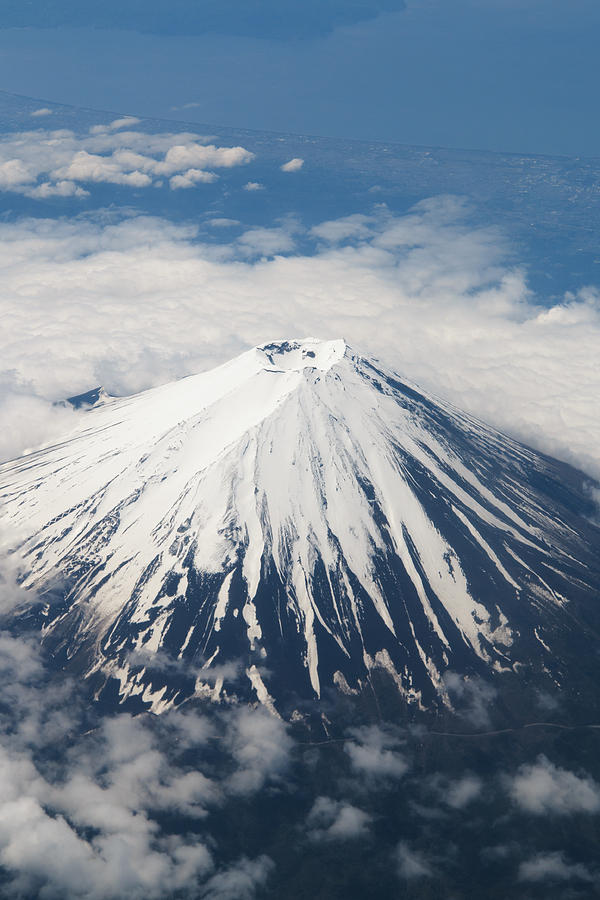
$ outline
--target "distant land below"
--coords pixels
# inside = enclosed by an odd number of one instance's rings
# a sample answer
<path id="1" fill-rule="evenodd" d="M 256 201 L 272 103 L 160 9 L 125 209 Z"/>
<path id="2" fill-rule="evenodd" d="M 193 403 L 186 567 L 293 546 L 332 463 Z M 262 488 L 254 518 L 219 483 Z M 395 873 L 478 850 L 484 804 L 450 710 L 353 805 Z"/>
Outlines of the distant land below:
<path id="1" fill-rule="evenodd" d="M 204 184 L 191 191 L 137 190 L 105 184 L 87 200 L 50 198 L 42 202 L 5 192 L 3 198 L 4 216 L 44 216 L 118 206 L 175 220 L 197 220 L 201 211 L 243 222 L 245 227 L 270 225 L 276 219 L 294 215 L 306 226 L 352 214 L 367 214 L 377 205 L 385 204 L 393 214 L 402 214 L 422 199 L 447 194 L 466 199 L 470 223 L 498 227 L 511 242 L 515 263 L 527 268 L 529 284 L 543 305 L 551 305 L 566 291 L 599 283 L 600 253 L 596 237 L 600 228 L 600 159 L 450 149 L 406 145 L 391 142 L 350 140 L 233 128 L 184 119 L 141 118 L 137 127 L 153 134 L 187 129 L 226 145 L 242 145 L 256 155 L 251 176 L 265 189 L 252 193 L 230 190 L 226 171 L 215 184 Z M 59 104 L 0 91 L 0 139 L 12 132 L 68 128 L 79 134 L 133 110 L 104 111 Z M 292 176 L 280 172 L 281 163 L 297 156 L 305 161 L 302 172 Z M 31 115 L 41 108 L 49 111 L 42 117 Z M 216 239 L 213 228 L 202 239 Z"/>

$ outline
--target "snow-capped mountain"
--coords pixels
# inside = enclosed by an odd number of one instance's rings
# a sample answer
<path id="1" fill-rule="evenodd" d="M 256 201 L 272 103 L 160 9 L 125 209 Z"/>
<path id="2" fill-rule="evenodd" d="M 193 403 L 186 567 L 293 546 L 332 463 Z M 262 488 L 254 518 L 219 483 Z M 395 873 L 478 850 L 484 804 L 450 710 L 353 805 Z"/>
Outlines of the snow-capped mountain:
<path id="1" fill-rule="evenodd" d="M 307 339 L 262 345 L 211 371 L 123 399 L 94 398 L 64 441 L 0 467 L 3 536 L 21 569 L 22 584 L 31 591 L 31 607 L 14 615 L 38 618 L 59 662 L 95 680 L 98 693 L 118 691 L 120 701 L 134 698 L 158 711 L 192 696 L 257 699 L 272 708 L 286 709 L 332 692 L 361 693 L 382 673 L 408 703 L 420 708 L 449 703 L 444 675 L 449 670 L 500 678 L 506 673 L 534 672 L 549 683 L 561 684 L 569 645 L 582 653 L 591 641 L 598 601 L 600 532 L 581 515 L 586 509 L 584 475 L 525 447 L 353 352 L 344 342 Z"/>

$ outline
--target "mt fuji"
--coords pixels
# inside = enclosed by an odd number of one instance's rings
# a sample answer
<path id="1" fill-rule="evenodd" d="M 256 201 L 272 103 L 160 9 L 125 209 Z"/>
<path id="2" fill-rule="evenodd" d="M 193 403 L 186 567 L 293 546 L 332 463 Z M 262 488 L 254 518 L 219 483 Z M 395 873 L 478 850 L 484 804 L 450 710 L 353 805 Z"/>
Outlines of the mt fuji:
<path id="1" fill-rule="evenodd" d="M 532 450 L 435 397 L 338 340 L 303 339 L 264 344 L 215 369 L 126 398 L 112 398 L 97 390 L 65 440 L 0 466 L 3 548 L 16 561 L 27 601 L 8 615 L 13 621 L 38 627 L 57 664 L 90 680 L 97 697 L 159 712 L 194 698 L 259 702 L 284 717 L 325 698 L 375 695 L 383 683 L 409 710 L 449 709 L 448 673 L 513 685 L 564 686 L 573 672 L 594 684 L 600 616 L 600 530 L 590 521 L 589 479 L 581 472 Z"/>

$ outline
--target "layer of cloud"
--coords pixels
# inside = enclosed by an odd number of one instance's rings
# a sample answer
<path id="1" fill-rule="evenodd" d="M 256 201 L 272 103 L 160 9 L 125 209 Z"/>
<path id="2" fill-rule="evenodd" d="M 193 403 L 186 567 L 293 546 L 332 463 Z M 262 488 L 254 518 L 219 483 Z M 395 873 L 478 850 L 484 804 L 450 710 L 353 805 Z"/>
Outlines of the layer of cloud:
<path id="1" fill-rule="evenodd" d="M 291 857 L 301 865 L 309 842 L 323 860 L 339 861 L 339 844 L 353 845 L 373 862 L 374 870 L 410 882 L 439 877 L 452 890 L 458 859 L 470 859 L 490 834 L 485 827 L 477 839 L 472 829 L 479 821 L 461 812 L 481 794 L 481 780 L 467 770 L 455 777 L 456 756 L 451 754 L 448 770 L 438 752 L 423 754 L 423 734 L 383 725 L 354 729 L 349 742 L 326 741 L 319 759 L 319 743 L 292 740 L 289 727 L 263 709 L 236 706 L 198 709 L 186 706 L 159 716 L 122 714 L 99 717 L 81 688 L 48 668 L 35 639 L 0 633 L 0 873 L 3 897 L 104 900 L 200 897 L 210 900 L 247 900 L 285 885 Z M 598 785 L 585 775 L 570 773 L 541 757 L 533 765 L 521 766 L 512 778 L 491 778 L 485 788 L 503 803 L 517 799 L 508 815 L 494 817 L 494 835 L 506 843 L 482 851 L 482 860 L 501 863 L 508 897 L 516 880 L 528 883 L 591 882 L 597 874 L 585 840 L 577 862 L 556 848 L 556 830 L 552 831 L 552 849 L 546 848 L 546 831 L 540 822 L 532 829 L 531 813 L 598 812 Z M 19 603 L 19 590 L 3 562 L 0 602 Z M 429 805 L 430 816 L 419 815 L 419 836 L 398 840 L 413 820 L 417 800 Z M 407 770 L 405 742 L 420 754 L 419 765 Z M 568 833 L 570 853 L 580 832 Z M 431 806 L 431 796 L 437 797 L 440 809 Z M 282 862 L 281 882 L 276 867 Z"/>
<path id="2" fill-rule="evenodd" d="M 9 191 L 42 200 L 52 197 L 86 197 L 91 184 L 106 183 L 139 189 L 159 184 L 165 176 L 173 190 L 214 182 L 218 176 L 213 170 L 245 165 L 253 159 L 253 154 L 242 147 L 217 147 L 200 135 L 188 132 L 151 134 L 135 129 L 141 120 L 127 115 L 105 125 L 92 126 L 88 134 L 79 134 L 70 130 L 40 130 L 4 134 L 0 139 L 0 190 Z M 33 113 L 40 116 L 44 113 L 38 110 Z"/>
<path id="3" fill-rule="evenodd" d="M 226 807 L 229 797 L 237 793 L 235 777 L 242 776 L 246 796 L 265 789 L 286 764 L 290 747 L 284 724 L 260 711 L 235 709 L 212 718 L 195 711 L 176 711 L 159 719 L 150 716 L 134 718 L 125 714 L 96 719 L 81 690 L 64 678 L 57 681 L 47 669 L 35 641 L 0 634 L 0 866 L 3 872 L 2 897 L 65 898 L 158 898 L 174 896 L 200 896 L 217 900 L 252 897 L 265 883 L 274 864 L 264 856 L 219 862 L 219 848 L 204 825 L 211 810 Z M 246 746 L 260 748 L 249 754 L 240 750 L 240 741 L 245 739 Z M 219 766 L 214 766 L 212 745 L 219 747 Z"/>
<path id="4" fill-rule="evenodd" d="M 542 754 L 535 763 L 522 766 L 516 774 L 509 782 L 509 793 L 514 803 L 523 810 L 536 815 L 569 815 L 581 813 L 596 814 L 600 812 L 600 785 L 587 775 L 579 775 L 556 766 Z"/>
<path id="5" fill-rule="evenodd" d="M 523 272 L 509 263 L 508 249 L 495 229 L 471 227 L 463 205 L 450 197 L 421 203 L 405 217 L 393 217 L 382 207 L 371 215 L 323 224 L 311 234 L 287 223 L 270 229 L 252 228 L 227 245 L 201 245 L 194 228 L 146 218 L 101 223 L 86 219 L 68 222 L 32 220 L 0 225 L 3 324 L 2 355 L 5 382 L 28 383 L 35 395 L 53 400 L 103 383 L 113 393 L 128 393 L 211 367 L 258 343 L 289 336 L 345 337 L 359 352 L 374 354 L 409 378 L 532 445 L 600 475 L 600 371 L 596 361 L 600 337 L 600 294 L 590 287 L 575 292 L 549 310 L 538 306 Z M 308 255 L 298 249 L 300 243 L 315 242 Z M 122 132 L 99 136 L 111 141 Z M 15 438 L 13 453 L 23 447 Z"/>

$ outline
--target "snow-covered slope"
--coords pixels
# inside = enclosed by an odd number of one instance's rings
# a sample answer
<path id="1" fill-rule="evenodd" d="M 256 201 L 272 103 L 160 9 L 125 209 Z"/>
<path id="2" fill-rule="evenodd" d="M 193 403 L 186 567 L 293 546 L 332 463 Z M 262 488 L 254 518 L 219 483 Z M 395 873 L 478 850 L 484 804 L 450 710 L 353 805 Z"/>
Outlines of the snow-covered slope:
<path id="1" fill-rule="evenodd" d="M 137 697 L 158 711 L 191 695 L 256 698 L 273 709 L 336 690 L 351 693 L 367 689 L 374 670 L 386 670 L 401 696 L 420 707 L 447 702 L 444 672 L 513 672 L 526 665 L 559 682 L 562 663 L 556 642 L 571 621 L 569 607 L 579 596 L 598 596 L 598 531 L 579 515 L 584 491 L 580 474 L 526 448 L 355 354 L 343 341 L 303 340 L 263 345 L 214 370 L 123 399 L 106 400 L 85 412 L 65 441 L 0 467 L 1 522 L 7 548 L 16 555 L 48 640 L 59 657 L 104 686 L 118 686 L 120 699 Z"/>

